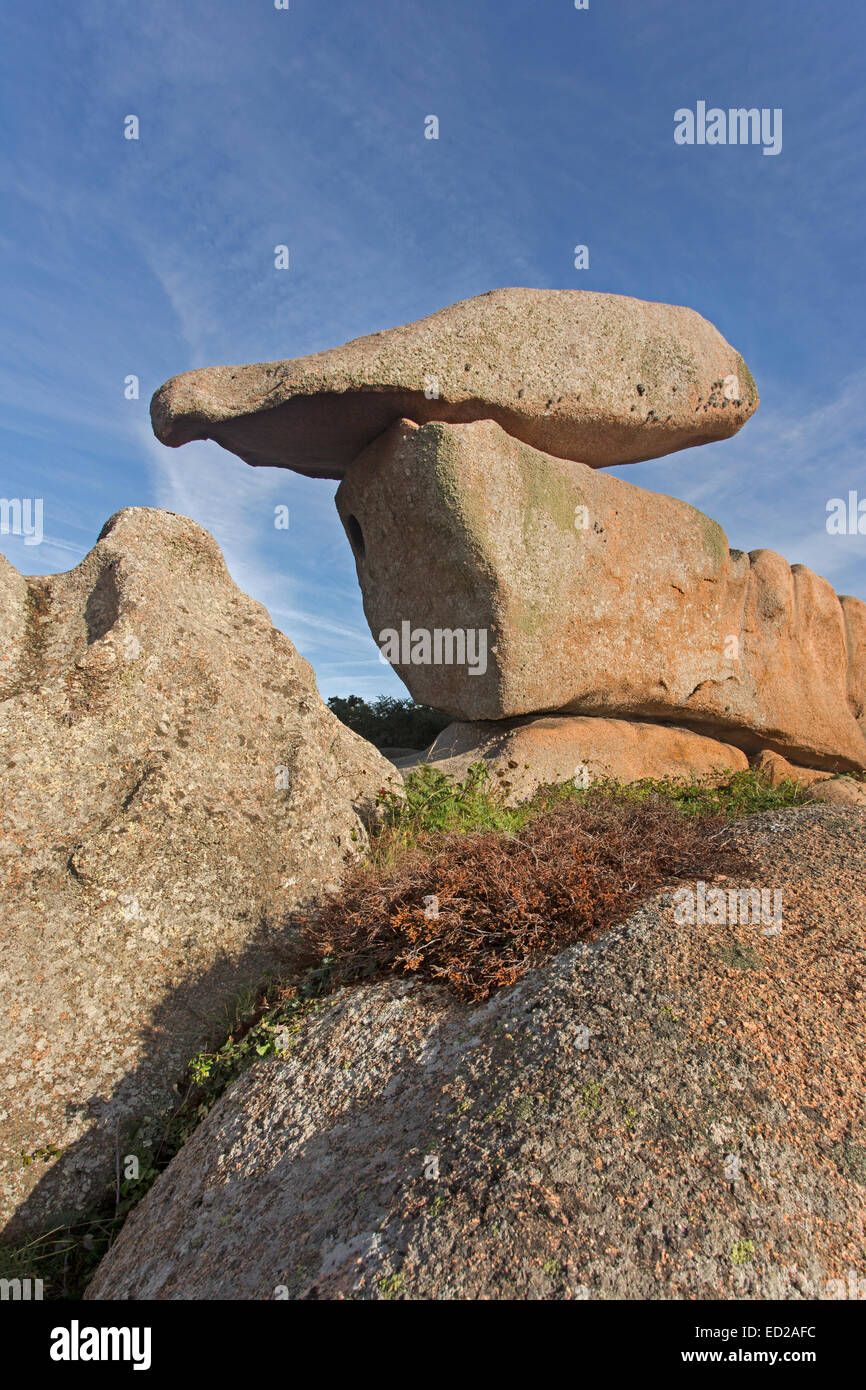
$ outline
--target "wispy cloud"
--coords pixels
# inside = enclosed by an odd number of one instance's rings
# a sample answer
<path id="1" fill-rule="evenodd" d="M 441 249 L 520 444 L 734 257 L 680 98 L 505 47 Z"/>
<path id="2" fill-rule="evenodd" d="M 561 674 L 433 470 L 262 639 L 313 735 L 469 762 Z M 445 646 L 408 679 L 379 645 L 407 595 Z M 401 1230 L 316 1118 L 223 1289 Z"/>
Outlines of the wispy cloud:
<path id="1" fill-rule="evenodd" d="M 0 191 L 4 200 L 0 310 L 1 458 L 15 491 L 44 496 L 53 547 L 17 548 L 21 562 L 50 569 L 93 542 L 108 514 L 123 505 L 159 505 L 191 516 L 214 533 L 237 583 L 265 604 L 317 669 L 328 692 L 357 681 L 359 693 L 403 689 L 377 658 L 365 622 L 350 552 L 333 506 L 333 485 L 244 465 L 211 443 L 167 451 L 148 434 L 147 397 L 166 377 L 195 366 L 299 356 L 416 317 L 497 285 L 520 283 L 605 290 L 692 305 L 717 323 L 751 363 L 764 400 L 756 419 L 734 440 L 624 471 L 622 477 L 689 500 L 722 521 L 734 546 L 771 547 L 824 573 L 837 587 L 866 597 L 865 538 L 826 535 L 826 500 L 866 486 L 862 463 L 866 429 L 860 229 L 866 209 L 857 161 L 866 104 L 856 69 L 866 18 L 853 10 L 845 25 L 827 25 L 809 0 L 767 0 L 749 19 L 749 45 L 709 41 L 705 14 L 676 0 L 611 6 L 527 5 L 521 0 L 443 0 L 433 9 L 396 0 L 294 4 L 287 12 L 225 0 L 154 0 L 145 6 L 82 0 L 42 21 L 38 8 L 12 7 L 0 56 Z M 772 161 L 751 150 L 676 150 L 671 137 L 673 108 L 698 97 L 785 107 L 785 152 Z M 574 271 L 571 247 L 590 244 L 591 270 Z M 423 140 L 423 120 L 431 112 L 441 117 L 440 141 Z M 121 138 L 126 113 L 142 118 L 138 143 Z M 122 383 L 129 372 L 140 377 L 140 400 L 125 401 Z M 291 271 L 272 266 L 277 242 L 291 246 Z M 273 508 L 290 506 L 290 531 L 274 530 Z"/>
<path id="2" fill-rule="evenodd" d="M 866 366 L 848 376 L 828 398 L 797 398 L 786 385 L 770 383 L 765 402 L 744 430 L 732 439 L 615 471 L 639 485 L 680 497 L 709 514 L 724 526 L 732 546 L 746 550 L 773 548 L 792 563 L 805 563 L 844 591 L 866 599 L 866 536 L 829 536 L 826 527 L 828 501 L 854 490 L 866 500 Z"/>

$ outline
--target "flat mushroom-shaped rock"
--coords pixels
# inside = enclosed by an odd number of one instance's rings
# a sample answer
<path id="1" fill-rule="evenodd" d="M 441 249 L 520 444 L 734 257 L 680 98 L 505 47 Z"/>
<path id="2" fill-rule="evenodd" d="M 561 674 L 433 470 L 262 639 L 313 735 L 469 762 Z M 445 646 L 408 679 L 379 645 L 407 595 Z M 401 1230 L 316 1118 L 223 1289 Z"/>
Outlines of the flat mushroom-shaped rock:
<path id="1" fill-rule="evenodd" d="M 492 418 L 510 435 L 552 455 L 598 467 L 642 461 L 734 435 L 759 405 L 757 391 L 746 363 L 713 326 L 692 309 L 585 291 L 507 288 L 457 303 L 417 322 L 363 337 L 337 348 L 293 360 L 202 369 L 174 377 L 157 391 L 150 407 L 155 434 L 168 446 L 210 437 L 252 465 L 280 465 L 311 476 L 342 478 L 353 458 L 397 419 L 462 423 Z"/>

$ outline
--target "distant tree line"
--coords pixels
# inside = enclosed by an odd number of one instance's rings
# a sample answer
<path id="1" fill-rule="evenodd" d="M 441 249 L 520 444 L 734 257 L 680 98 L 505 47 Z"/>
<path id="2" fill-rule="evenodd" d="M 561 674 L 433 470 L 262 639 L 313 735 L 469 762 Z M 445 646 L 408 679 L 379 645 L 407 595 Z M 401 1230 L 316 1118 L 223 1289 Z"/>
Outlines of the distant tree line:
<path id="1" fill-rule="evenodd" d="M 428 706 L 417 704 L 409 698 L 399 698 L 382 695 L 370 703 L 355 694 L 344 697 L 333 696 L 326 701 L 333 713 L 352 730 L 380 748 L 403 747 L 413 749 L 426 749 L 451 721 L 449 716 Z"/>

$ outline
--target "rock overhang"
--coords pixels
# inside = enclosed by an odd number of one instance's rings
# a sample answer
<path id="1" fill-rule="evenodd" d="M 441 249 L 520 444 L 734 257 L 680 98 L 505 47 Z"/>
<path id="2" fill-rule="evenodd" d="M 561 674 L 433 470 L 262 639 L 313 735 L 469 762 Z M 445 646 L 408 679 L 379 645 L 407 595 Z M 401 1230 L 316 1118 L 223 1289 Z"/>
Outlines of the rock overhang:
<path id="1" fill-rule="evenodd" d="M 507 288 L 459 302 L 424 319 L 354 340 L 340 347 L 292 360 L 201 369 L 169 379 L 155 394 L 150 407 L 154 431 L 170 447 L 209 437 L 254 466 L 282 466 L 312 476 L 340 479 L 358 454 L 399 418 L 460 424 L 492 418 L 509 434 L 549 454 L 599 467 L 642 461 L 731 436 L 749 419 L 760 401 L 751 374 L 740 355 L 705 318 L 688 308 L 587 291 Z"/>

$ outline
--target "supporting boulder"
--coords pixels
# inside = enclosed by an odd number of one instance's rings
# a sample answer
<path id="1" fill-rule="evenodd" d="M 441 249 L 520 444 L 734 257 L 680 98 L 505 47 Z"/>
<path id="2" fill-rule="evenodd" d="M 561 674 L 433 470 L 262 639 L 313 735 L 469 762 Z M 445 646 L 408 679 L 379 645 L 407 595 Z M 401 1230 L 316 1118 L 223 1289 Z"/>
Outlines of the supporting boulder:
<path id="1" fill-rule="evenodd" d="M 553 458 L 513 438 L 492 421 L 418 426 L 406 419 L 393 426 L 359 457 L 337 491 L 336 503 L 353 549 L 369 627 L 416 700 L 444 710 L 459 720 L 498 720 L 543 712 L 679 724 L 752 753 L 768 748 L 807 765 L 841 771 L 866 767 L 866 735 L 860 713 L 865 605 L 853 598 L 839 599 L 828 582 L 771 551 L 730 551 L 723 528 L 686 502 L 648 491 L 613 475 Z"/>

